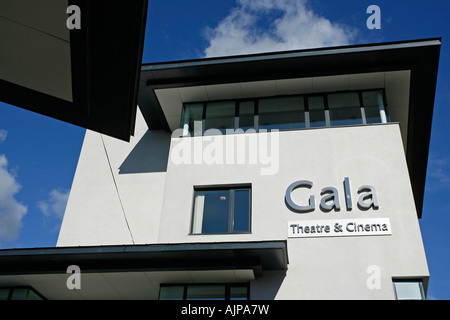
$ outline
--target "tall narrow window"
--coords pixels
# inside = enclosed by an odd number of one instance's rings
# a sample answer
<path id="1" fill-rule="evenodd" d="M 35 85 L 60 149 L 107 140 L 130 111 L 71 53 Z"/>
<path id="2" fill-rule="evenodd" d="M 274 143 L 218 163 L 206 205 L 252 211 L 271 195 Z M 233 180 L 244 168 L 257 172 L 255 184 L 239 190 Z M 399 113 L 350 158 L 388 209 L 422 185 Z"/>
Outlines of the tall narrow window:
<path id="1" fill-rule="evenodd" d="M 362 97 L 366 119 L 366 123 L 385 123 L 390 121 L 386 106 L 384 102 L 383 91 L 381 90 L 374 91 L 368 91 L 362 92 Z"/>
<path id="2" fill-rule="evenodd" d="M 214 189 L 205 189 L 195 190 L 194 197 L 194 206 L 192 224 L 192 234 L 210 234 L 233 233 L 241 233 L 250 232 L 250 217 L 251 195 L 250 188 L 218 188 Z"/>
<path id="3" fill-rule="evenodd" d="M 255 102 L 253 101 L 241 101 L 239 104 L 239 117 L 238 128 L 242 129 L 246 131 L 251 128 L 255 128 L 255 123 L 254 125 L 255 117 L 255 105 L 254 107 Z"/>
<path id="4" fill-rule="evenodd" d="M 189 135 L 191 136 L 193 135 L 198 136 L 203 134 L 202 129 L 202 124 L 204 105 L 203 103 L 190 103 L 184 105 L 182 119 L 182 123 L 181 123 L 183 130 L 183 135 L 185 136 Z"/>
<path id="5" fill-rule="evenodd" d="M 10 289 L 8 288 L 0 288 L 0 300 L 8 300 L 10 293 Z"/>
<path id="6" fill-rule="evenodd" d="M 363 124 L 362 114 L 360 105 L 359 96 L 357 92 L 350 92 L 346 93 L 328 94 L 328 104 L 330 116 L 330 125 L 333 126 L 350 125 Z"/>
<path id="7" fill-rule="evenodd" d="M 309 127 L 321 127 L 326 126 L 325 110 L 325 106 L 324 97 L 322 96 L 310 96 L 312 97 L 308 97 L 308 107 L 309 123 Z"/>
<path id="8" fill-rule="evenodd" d="M 259 129 L 276 129 L 283 130 L 305 128 L 304 104 L 303 97 L 299 96 L 292 97 L 281 97 L 260 99 L 258 107 L 259 109 Z"/>

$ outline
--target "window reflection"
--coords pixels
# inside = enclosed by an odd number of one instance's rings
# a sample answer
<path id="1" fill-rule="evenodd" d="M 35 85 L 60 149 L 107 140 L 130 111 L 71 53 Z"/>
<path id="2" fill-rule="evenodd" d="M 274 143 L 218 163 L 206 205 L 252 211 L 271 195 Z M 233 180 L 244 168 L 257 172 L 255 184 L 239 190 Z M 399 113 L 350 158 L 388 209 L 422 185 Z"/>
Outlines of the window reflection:
<path id="1" fill-rule="evenodd" d="M 203 134 L 202 129 L 201 131 L 201 126 L 195 125 L 195 122 L 199 122 L 201 124 L 203 117 L 203 111 L 204 107 L 203 103 L 194 103 L 192 104 L 186 104 L 183 110 L 182 121 L 183 135 L 191 135 L 198 136 Z"/>
<path id="2" fill-rule="evenodd" d="M 388 108 L 384 99 L 384 89 L 346 92 L 288 96 L 239 100 L 233 100 L 199 103 L 188 103 L 184 105 L 181 123 L 185 136 L 196 136 L 206 134 L 226 134 L 228 130 L 243 132 L 252 132 L 248 130 L 294 130 L 299 129 L 332 126 L 357 125 L 390 122 Z"/>
<path id="3" fill-rule="evenodd" d="M 384 99 L 383 95 L 383 91 L 379 90 L 374 91 L 362 92 L 362 97 L 366 119 L 366 123 L 385 123 L 389 121 L 389 116 L 385 107 Z M 385 117 L 383 120 L 383 116 Z"/>
<path id="4" fill-rule="evenodd" d="M 250 232 L 250 213 L 251 197 L 249 188 L 228 188 L 226 189 L 196 190 L 194 194 L 194 205 L 192 225 L 192 234 L 212 234 L 229 233 Z"/>
<path id="5" fill-rule="evenodd" d="M 226 129 L 235 129 L 235 101 L 225 101 L 223 102 L 215 102 L 207 104 L 205 120 L 205 131 L 209 129 L 218 129 L 223 135 L 226 131 Z"/>
<path id="6" fill-rule="evenodd" d="M 363 124 L 361 110 L 358 93 L 354 92 L 355 93 L 346 93 L 332 94 L 328 95 L 328 102 L 330 117 L 330 126 L 354 125 Z"/>
<path id="7" fill-rule="evenodd" d="M 325 104 L 324 97 L 322 96 L 313 96 L 308 98 L 309 122 L 309 127 L 322 127 L 326 126 L 325 109 Z"/>
<path id="8" fill-rule="evenodd" d="M 186 300 L 225 300 L 225 286 L 221 285 L 209 286 L 204 286 L 200 285 L 198 286 L 192 285 L 187 287 L 187 293 Z"/>
<path id="9" fill-rule="evenodd" d="M 397 300 L 424 300 L 424 294 L 423 285 L 421 280 L 394 280 L 394 286 Z"/>
<path id="10" fill-rule="evenodd" d="M 45 298 L 34 290 L 33 288 L 29 287 L 10 287 L 6 288 L 0 288 L 0 300 L 44 300 Z"/>
<path id="11" fill-rule="evenodd" d="M 209 284 L 181 285 L 164 284 L 160 286 L 159 300 L 249 300 L 249 284 L 244 284 Z"/>
<path id="12" fill-rule="evenodd" d="M 243 101 L 239 103 L 239 119 L 238 128 L 242 129 L 242 130 L 246 131 L 251 128 L 255 127 L 254 121 L 255 115 L 255 102 L 253 101 Z"/>
<path id="13" fill-rule="evenodd" d="M 305 128 L 304 108 L 303 97 L 284 97 L 280 98 L 259 99 L 259 129 L 277 129 L 281 130 Z"/>

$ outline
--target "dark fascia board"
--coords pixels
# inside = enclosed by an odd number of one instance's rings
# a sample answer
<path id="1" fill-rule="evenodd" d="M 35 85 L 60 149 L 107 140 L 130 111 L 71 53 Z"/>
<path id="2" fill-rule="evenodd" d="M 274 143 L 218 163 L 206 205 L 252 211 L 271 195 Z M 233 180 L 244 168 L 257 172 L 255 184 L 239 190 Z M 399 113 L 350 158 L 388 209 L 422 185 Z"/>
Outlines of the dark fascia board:
<path id="1" fill-rule="evenodd" d="M 66 273 L 67 267 L 71 265 L 78 265 L 82 272 L 90 273 L 111 272 L 164 271 L 195 270 L 218 270 L 241 269 L 252 269 L 258 277 L 264 270 L 286 270 L 288 262 L 286 241 L 260 241 L 258 242 L 193 243 L 105 246 L 15 249 L 0 250 L 0 275 L 37 274 L 55 274 Z"/>
<path id="2" fill-rule="evenodd" d="M 212 58 L 143 64 L 141 70 L 141 83 L 153 88 L 165 88 L 252 81 L 305 77 L 334 75 L 354 73 L 363 73 L 367 72 L 405 70 L 417 63 L 417 56 L 421 49 L 440 45 L 440 38 L 384 43 L 298 50 Z"/>
<path id="3" fill-rule="evenodd" d="M 411 70 L 410 98 L 408 132 L 406 151 L 408 165 L 418 216 L 421 217 L 422 211 L 429 146 L 441 42 L 441 37 L 417 40 L 372 44 L 311 49 L 236 56 L 144 64 L 141 69 L 140 94 L 139 99 L 140 107 L 150 129 L 170 130 L 155 93 L 155 89 L 254 81 L 361 73 Z"/>
<path id="4" fill-rule="evenodd" d="M 136 0 L 132 1 L 120 0 L 68 0 L 69 5 L 76 5 L 80 7 L 81 17 L 81 29 L 70 30 L 72 85 L 73 102 L 68 101 L 14 84 L 4 80 L 0 79 L 0 100 L 7 103 L 63 121 L 127 141 L 134 132 L 137 98 L 147 12 L 148 0 Z"/>

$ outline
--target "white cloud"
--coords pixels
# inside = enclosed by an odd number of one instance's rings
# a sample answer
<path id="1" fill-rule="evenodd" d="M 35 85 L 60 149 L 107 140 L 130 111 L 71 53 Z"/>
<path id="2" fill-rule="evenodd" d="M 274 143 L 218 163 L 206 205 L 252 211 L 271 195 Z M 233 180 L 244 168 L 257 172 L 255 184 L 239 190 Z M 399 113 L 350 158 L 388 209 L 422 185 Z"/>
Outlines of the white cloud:
<path id="1" fill-rule="evenodd" d="M 62 219 L 64 215 L 65 210 L 69 195 L 69 191 L 55 189 L 50 192 L 47 200 L 38 202 L 38 206 L 44 215 L 48 217 L 54 217 L 58 219 Z"/>
<path id="2" fill-rule="evenodd" d="M 19 183 L 16 180 L 15 176 L 8 171 L 8 162 L 5 155 L 1 154 L 0 157 L 0 238 L 7 241 L 13 240 L 17 238 L 19 231 L 22 226 L 22 219 L 27 212 L 27 207 L 16 200 L 14 196 L 20 191 L 21 187 Z"/>
<path id="3" fill-rule="evenodd" d="M 350 44 L 356 35 L 356 30 L 343 25 L 338 24 L 318 15 L 311 10 L 307 0 L 238 0 L 238 5 L 215 28 L 206 30 L 206 38 L 210 42 L 204 53 L 206 57 L 268 52 L 286 50 L 343 45 Z"/>
<path id="4" fill-rule="evenodd" d="M 0 143 L 4 142 L 7 136 L 7 131 L 3 129 L 0 129 Z"/>

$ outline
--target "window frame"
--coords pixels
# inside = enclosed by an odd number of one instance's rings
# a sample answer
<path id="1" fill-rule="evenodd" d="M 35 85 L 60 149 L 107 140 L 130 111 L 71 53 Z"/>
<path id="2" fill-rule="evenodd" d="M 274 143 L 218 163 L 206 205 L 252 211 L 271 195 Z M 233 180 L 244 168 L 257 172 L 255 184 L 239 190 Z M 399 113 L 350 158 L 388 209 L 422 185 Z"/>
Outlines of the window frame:
<path id="1" fill-rule="evenodd" d="M 256 132 L 260 131 L 259 130 L 259 100 L 255 98 L 251 98 L 249 99 L 236 99 L 235 121 L 235 133 L 237 133 L 236 130 L 240 129 L 245 131 L 253 129 Z M 253 104 L 253 126 L 245 130 L 241 128 L 240 123 L 241 103 L 252 102 Z"/>
<path id="2" fill-rule="evenodd" d="M 4 289 L 9 290 L 7 298 L 2 301 L 8 301 L 15 300 L 19 301 L 20 300 L 24 300 L 28 301 L 33 300 L 47 300 L 43 295 L 30 286 L 8 286 L 4 287 L 0 287 L 0 289 Z M 27 290 L 26 298 L 24 299 L 12 299 L 15 290 L 20 290 L 23 289 Z M 36 295 L 40 299 L 28 299 L 28 298 L 31 292 Z"/>
<path id="3" fill-rule="evenodd" d="M 306 120 L 306 103 L 307 95 L 301 94 L 296 94 L 292 95 L 280 95 L 268 97 L 261 97 L 257 99 L 258 103 L 258 129 L 264 130 L 264 132 L 270 130 L 289 131 L 296 130 L 300 130 L 308 128 Z M 265 112 L 261 113 L 262 106 L 260 104 L 261 101 L 268 100 L 279 100 L 281 101 L 285 99 L 297 99 L 302 103 L 296 104 L 297 108 L 288 111 L 278 112 Z M 300 121 L 275 123 L 263 125 L 261 120 L 261 116 L 269 117 L 275 115 L 281 116 L 287 114 L 298 116 L 304 119 L 300 119 Z M 302 106 L 300 109 L 300 104 Z"/>
<path id="4" fill-rule="evenodd" d="M 362 92 L 367 90 L 358 90 L 354 91 L 350 90 L 348 91 L 334 92 L 326 93 L 326 103 L 328 112 L 329 122 L 327 122 L 327 127 L 335 127 L 354 126 L 367 125 L 365 116 L 364 107 L 362 104 L 362 100 L 361 98 Z M 355 94 L 358 102 L 358 106 L 352 106 L 336 107 L 330 108 L 329 96 L 334 95 L 343 95 L 345 94 Z M 345 110 L 352 110 L 359 111 L 360 118 L 354 119 L 333 119 L 331 112 L 334 112 L 334 114 L 338 114 Z M 353 120 L 361 121 L 360 123 L 338 124 L 332 124 L 333 122 L 346 121 L 351 121 Z"/>
<path id="5" fill-rule="evenodd" d="M 362 97 L 363 92 L 382 91 L 384 108 L 386 115 L 386 123 L 390 123 L 389 107 L 386 96 L 386 88 L 367 88 L 369 89 L 346 90 L 301 94 L 280 95 L 268 97 L 262 97 L 230 99 L 225 99 L 206 101 L 202 101 L 183 103 L 183 106 L 181 122 L 181 128 L 185 128 L 186 123 L 184 118 L 186 105 L 191 104 L 203 104 L 202 121 L 202 129 L 201 136 L 204 136 L 205 130 L 206 110 L 209 103 L 222 102 L 234 102 L 234 106 L 235 110 L 234 115 L 234 128 L 228 128 L 234 131 L 235 134 L 242 133 L 242 131 L 235 131 L 241 129 L 239 125 L 240 103 L 252 101 L 254 106 L 253 123 L 253 128 L 248 128 L 257 133 L 260 132 L 259 123 L 259 102 L 261 99 L 272 98 L 302 97 L 303 101 L 303 110 L 299 110 L 303 113 L 305 127 L 297 128 L 282 128 L 276 130 L 283 131 L 288 131 L 303 130 L 330 127 L 335 127 L 356 126 L 378 124 L 384 124 L 383 122 L 367 123 L 367 118 L 365 112 L 365 108 Z M 357 93 L 359 97 L 359 106 L 361 114 L 362 124 L 331 125 L 330 112 L 328 100 L 328 95 L 333 94 L 340 94 L 343 93 Z M 316 97 L 319 96 L 323 97 L 324 103 L 324 114 L 325 126 L 315 126 L 311 127 L 308 100 L 311 97 Z M 184 136 L 190 137 L 199 135 L 194 134 L 194 128 L 188 128 L 188 134 L 184 134 Z"/>
<path id="6" fill-rule="evenodd" d="M 224 286 L 225 290 L 224 301 L 230 301 L 231 292 L 231 288 L 236 287 L 242 287 L 247 289 L 247 296 L 245 300 L 250 300 L 250 283 L 200 283 L 196 284 L 192 283 L 188 284 L 184 283 L 169 283 L 165 284 L 160 284 L 158 295 L 158 300 L 160 300 L 161 294 L 161 288 L 166 287 L 177 287 L 183 286 L 183 296 L 182 301 L 188 301 L 192 299 L 187 299 L 188 287 L 191 286 L 201 286 L 205 287 L 220 286 Z M 210 299 L 202 299 L 204 300 L 208 300 Z"/>
<path id="7" fill-rule="evenodd" d="M 192 200 L 192 206 L 191 223 L 189 231 L 189 235 L 219 235 L 242 234 L 252 234 L 252 189 L 251 184 L 240 184 L 238 185 L 234 185 L 206 186 L 194 186 Z M 196 216 L 195 217 L 196 192 L 209 191 L 219 191 L 222 190 L 226 190 L 230 191 L 230 195 L 228 213 L 228 232 L 204 233 L 195 233 L 194 231 Z M 248 205 L 249 209 L 248 214 L 248 231 L 233 231 L 234 223 L 234 206 L 235 202 L 234 191 L 238 190 L 249 190 L 249 201 Z"/>
<path id="8" fill-rule="evenodd" d="M 424 290 L 423 283 L 423 279 L 417 278 L 401 278 L 399 279 L 393 279 L 392 282 L 394 292 L 396 300 L 426 300 L 425 292 Z M 421 296 L 421 299 L 415 299 L 399 298 L 398 295 L 396 287 L 396 283 L 408 283 L 407 282 L 412 283 L 410 282 L 414 282 L 418 284 Z"/>

